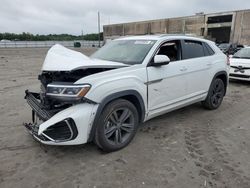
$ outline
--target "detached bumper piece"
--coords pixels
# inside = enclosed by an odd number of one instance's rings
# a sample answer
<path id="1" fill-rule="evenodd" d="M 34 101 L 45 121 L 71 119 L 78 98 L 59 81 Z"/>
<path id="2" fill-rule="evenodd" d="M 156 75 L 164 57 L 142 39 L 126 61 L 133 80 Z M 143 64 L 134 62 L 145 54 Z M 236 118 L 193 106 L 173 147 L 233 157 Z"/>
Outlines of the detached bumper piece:
<path id="1" fill-rule="evenodd" d="M 38 135 L 38 131 L 39 127 L 35 124 L 29 123 L 25 123 L 22 125 L 24 125 L 31 135 L 35 137 L 37 139 L 43 141 L 50 141 L 48 138 L 42 135 Z"/>
<path id="2" fill-rule="evenodd" d="M 41 120 L 45 121 L 51 118 L 54 114 L 47 110 L 45 108 L 39 101 L 40 99 L 40 95 L 38 93 L 34 93 L 30 92 L 27 90 L 24 92 L 26 93 L 25 98 L 32 109 Z"/>

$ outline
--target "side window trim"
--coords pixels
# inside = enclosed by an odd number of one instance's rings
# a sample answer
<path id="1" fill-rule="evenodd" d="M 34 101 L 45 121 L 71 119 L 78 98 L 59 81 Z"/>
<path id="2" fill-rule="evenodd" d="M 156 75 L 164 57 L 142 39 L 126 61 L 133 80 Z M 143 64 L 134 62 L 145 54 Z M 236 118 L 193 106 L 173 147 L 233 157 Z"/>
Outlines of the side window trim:
<path id="1" fill-rule="evenodd" d="M 150 60 L 147 65 L 147 67 L 152 65 L 151 64 L 155 55 L 156 55 L 162 45 L 165 43 L 173 41 L 178 41 L 180 46 L 179 45 L 180 49 L 180 60 L 177 61 L 179 61 L 183 60 L 183 49 L 182 51 L 183 47 L 182 44 L 182 39 L 168 39 L 164 41 L 163 41 L 158 45 L 150 59 Z"/>
<path id="2" fill-rule="evenodd" d="M 208 54 L 207 56 L 211 56 L 215 54 L 215 52 L 210 46 L 210 45 L 205 42 L 201 42 L 203 43 L 204 50 L 206 50 Z M 211 52 L 213 53 L 210 53 Z"/>
<path id="3" fill-rule="evenodd" d="M 182 39 L 180 40 L 181 46 L 182 61 L 183 60 L 185 60 L 184 57 L 183 53 L 184 55 L 185 53 L 185 41 L 186 40 Z"/>
<path id="4" fill-rule="evenodd" d="M 202 44 L 204 52 L 205 57 L 210 56 L 209 50 L 207 48 L 204 42 L 202 42 Z"/>

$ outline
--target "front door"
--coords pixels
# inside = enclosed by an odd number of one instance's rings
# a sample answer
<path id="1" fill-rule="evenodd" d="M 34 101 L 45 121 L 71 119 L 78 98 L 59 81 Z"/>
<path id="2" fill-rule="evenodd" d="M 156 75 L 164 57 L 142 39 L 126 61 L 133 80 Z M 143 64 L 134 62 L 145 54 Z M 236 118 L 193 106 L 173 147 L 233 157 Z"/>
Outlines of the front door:
<path id="1" fill-rule="evenodd" d="M 177 40 L 173 41 L 169 41 L 163 44 L 158 50 L 157 55 L 166 55 L 170 58 L 170 63 L 166 65 L 160 66 L 159 67 L 151 66 L 147 67 L 148 77 L 148 106 L 149 112 L 148 117 L 151 118 L 159 115 L 165 113 L 169 109 L 171 109 L 178 105 L 179 102 L 185 99 L 187 86 L 187 81 L 185 77 L 185 72 L 186 70 L 184 62 L 181 59 L 181 45 L 180 41 Z"/>

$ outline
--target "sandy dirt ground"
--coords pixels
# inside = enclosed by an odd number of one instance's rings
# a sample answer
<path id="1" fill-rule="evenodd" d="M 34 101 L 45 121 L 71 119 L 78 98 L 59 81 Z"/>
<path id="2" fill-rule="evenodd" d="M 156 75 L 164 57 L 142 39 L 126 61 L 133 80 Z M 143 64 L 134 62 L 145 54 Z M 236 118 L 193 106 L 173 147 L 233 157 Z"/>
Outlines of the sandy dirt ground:
<path id="1" fill-rule="evenodd" d="M 31 137 L 21 123 L 31 121 L 31 111 L 24 98 L 24 89 L 39 90 L 39 83 L 37 77 L 48 49 L 44 48 L 22 48 L 18 49 L 0 49 L 0 154 L 0 188 L 8 187 L 12 188 L 17 187 L 27 188 L 32 187 L 77 187 L 107 188 L 114 187 L 150 187 L 192 188 L 201 187 L 250 188 L 250 83 L 240 82 L 231 82 L 227 94 L 221 107 L 215 111 L 204 110 L 199 103 L 167 114 L 152 120 L 142 125 L 135 138 L 129 146 L 120 151 L 107 154 L 102 152 L 93 144 L 88 144 L 76 146 L 58 147 L 41 145 Z M 83 49 L 77 49 L 89 55 L 96 49 Z"/>

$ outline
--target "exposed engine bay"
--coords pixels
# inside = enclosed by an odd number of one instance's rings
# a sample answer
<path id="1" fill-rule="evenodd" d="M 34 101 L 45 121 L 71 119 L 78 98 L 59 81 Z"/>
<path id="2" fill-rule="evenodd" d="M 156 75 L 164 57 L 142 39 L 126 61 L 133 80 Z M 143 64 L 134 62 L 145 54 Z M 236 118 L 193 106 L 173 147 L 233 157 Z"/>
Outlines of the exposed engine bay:
<path id="1" fill-rule="evenodd" d="M 51 116 L 60 111 L 73 105 L 74 104 L 84 102 L 92 102 L 84 98 L 82 98 L 78 100 L 62 100 L 58 98 L 49 96 L 46 95 L 47 89 L 48 84 L 54 84 L 71 85 L 78 80 L 89 75 L 95 74 L 101 72 L 110 70 L 113 68 L 90 68 L 88 69 L 82 69 L 71 71 L 43 71 L 38 77 L 38 78 L 41 82 L 41 89 L 40 93 L 32 93 L 32 94 L 36 99 L 40 101 L 40 105 L 42 105 L 42 109 L 48 111 L 50 115 L 48 116 Z M 31 95 L 30 91 L 26 91 L 26 96 L 28 92 Z M 41 119 L 48 120 L 44 118 L 43 118 Z"/>
<path id="2" fill-rule="evenodd" d="M 80 79 L 89 75 L 95 74 L 97 73 L 107 71 L 112 69 L 110 68 L 90 68 L 88 69 L 82 69 L 70 71 L 43 71 L 42 74 L 39 75 L 38 78 L 41 82 L 44 87 L 46 88 L 47 84 L 54 82 L 66 82 L 73 83 Z"/>

